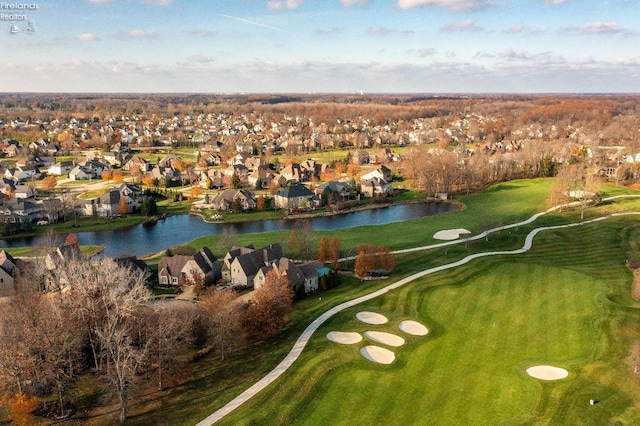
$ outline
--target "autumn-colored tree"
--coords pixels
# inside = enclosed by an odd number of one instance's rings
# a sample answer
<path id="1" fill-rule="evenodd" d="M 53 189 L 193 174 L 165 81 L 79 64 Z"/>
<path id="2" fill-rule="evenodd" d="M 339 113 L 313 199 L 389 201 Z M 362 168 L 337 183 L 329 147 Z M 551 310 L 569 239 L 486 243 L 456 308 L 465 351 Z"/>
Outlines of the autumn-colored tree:
<path id="1" fill-rule="evenodd" d="M 146 175 L 142 177 L 142 183 L 147 186 L 152 186 L 154 182 L 154 179 L 152 175 L 150 174 L 146 174 Z"/>
<path id="2" fill-rule="evenodd" d="M 35 424 L 32 414 L 39 406 L 39 402 L 37 398 L 29 396 L 22 392 L 19 392 L 14 395 L 7 393 L 2 396 L 2 403 L 8 408 L 8 416 L 12 425 L 25 426 Z"/>
<path id="3" fill-rule="evenodd" d="M 43 179 L 42 184 L 42 188 L 47 191 L 50 191 L 54 189 L 57 185 L 57 181 L 55 177 L 53 176 L 48 176 Z"/>
<path id="4" fill-rule="evenodd" d="M 196 198 L 202 194 L 202 188 L 201 188 L 197 185 L 193 185 L 191 188 L 190 193 L 190 197 L 192 200 Z"/>
<path id="5" fill-rule="evenodd" d="M 272 269 L 265 275 L 265 284 L 254 292 L 252 300 L 248 305 L 245 313 L 242 317 L 243 328 L 248 334 L 251 337 L 263 339 L 272 336 L 283 327 L 286 323 L 288 315 L 293 311 L 292 304 L 294 293 L 289 281 L 285 276 L 280 274 L 276 269 Z"/>
<path id="6" fill-rule="evenodd" d="M 332 268 L 336 269 L 339 267 L 340 251 L 340 242 L 339 240 L 335 235 L 332 239 L 331 244 L 330 259 Z"/>
<path id="7" fill-rule="evenodd" d="M 350 176 L 355 176 L 361 171 L 360 166 L 359 166 L 355 164 L 350 164 L 347 168 L 347 174 Z"/>
<path id="8" fill-rule="evenodd" d="M 297 247 L 297 233 L 296 229 L 292 229 L 290 232 L 289 237 L 287 242 L 287 246 L 290 251 L 295 252 Z"/>
<path id="9" fill-rule="evenodd" d="M 109 181 L 112 179 L 113 175 L 111 171 L 109 170 L 104 170 L 101 176 L 102 180 Z"/>
<path id="10" fill-rule="evenodd" d="M 77 235 L 70 233 L 72 234 L 68 234 L 64 241 L 63 245 L 65 246 L 74 245 L 79 245 L 80 243 L 79 239 L 78 239 Z"/>
<path id="11" fill-rule="evenodd" d="M 118 213 L 122 215 L 125 215 L 130 213 L 130 208 L 127 202 L 127 201 L 126 197 L 122 196 L 121 195 L 118 205 Z"/>
<path id="12" fill-rule="evenodd" d="M 329 241 L 327 237 L 323 236 L 320 241 L 320 245 L 318 251 L 317 258 L 319 261 L 325 263 L 329 256 Z"/>
<path id="13" fill-rule="evenodd" d="M 256 203 L 256 207 L 258 211 L 263 211 L 265 208 L 265 200 L 264 195 L 260 194 L 257 198 Z"/>
<path id="14" fill-rule="evenodd" d="M 117 183 L 122 183 L 124 179 L 123 172 L 120 170 L 116 170 L 112 172 L 112 179 Z"/>
<path id="15" fill-rule="evenodd" d="M 355 261 L 354 267 L 354 271 L 357 277 L 365 277 L 369 270 L 367 255 L 364 251 L 359 251 Z"/>

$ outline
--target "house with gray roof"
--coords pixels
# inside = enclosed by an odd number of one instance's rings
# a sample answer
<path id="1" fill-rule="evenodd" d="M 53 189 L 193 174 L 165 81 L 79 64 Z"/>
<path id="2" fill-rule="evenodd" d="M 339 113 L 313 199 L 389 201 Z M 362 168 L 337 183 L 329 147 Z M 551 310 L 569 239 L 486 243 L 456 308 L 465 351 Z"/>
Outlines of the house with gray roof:
<path id="1" fill-rule="evenodd" d="M 162 257 L 158 265 L 158 282 L 162 285 L 169 285 L 180 286 L 192 284 L 198 281 L 205 283 L 212 283 L 216 281 L 220 278 L 220 263 L 208 247 L 204 247 L 193 256 L 178 255 Z"/>
<path id="2" fill-rule="evenodd" d="M 293 210 L 303 208 L 308 208 L 314 195 L 314 193 L 305 186 L 299 183 L 295 183 L 279 190 L 274 196 L 274 204 L 277 208 Z"/>

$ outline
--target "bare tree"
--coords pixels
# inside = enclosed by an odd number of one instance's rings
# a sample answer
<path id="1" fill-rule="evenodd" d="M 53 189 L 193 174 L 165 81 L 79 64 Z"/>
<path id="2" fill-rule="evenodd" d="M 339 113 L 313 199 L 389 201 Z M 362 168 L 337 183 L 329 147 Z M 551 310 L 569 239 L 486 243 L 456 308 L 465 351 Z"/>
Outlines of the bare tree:
<path id="1" fill-rule="evenodd" d="M 173 302 L 159 302 L 154 305 L 152 310 L 148 310 L 146 329 L 151 341 L 149 348 L 149 358 L 156 366 L 158 389 L 163 391 L 167 379 L 172 377 L 177 372 L 177 367 L 180 363 L 180 356 L 184 355 L 193 342 L 192 333 L 193 326 L 197 316 L 197 310 L 192 306 L 187 306 Z"/>
<path id="2" fill-rule="evenodd" d="M 209 326 L 209 333 L 218 349 L 223 361 L 228 350 L 241 339 L 241 332 L 240 321 L 242 313 L 242 305 L 236 301 L 238 294 L 231 290 L 220 291 L 216 290 L 212 290 L 202 297 L 199 305 L 202 311 L 202 316 L 204 320 Z"/>

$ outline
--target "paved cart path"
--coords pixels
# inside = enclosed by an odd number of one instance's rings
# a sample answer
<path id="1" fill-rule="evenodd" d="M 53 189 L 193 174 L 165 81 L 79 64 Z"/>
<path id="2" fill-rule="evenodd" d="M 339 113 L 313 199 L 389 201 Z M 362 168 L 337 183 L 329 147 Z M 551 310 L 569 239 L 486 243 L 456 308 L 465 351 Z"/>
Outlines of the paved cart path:
<path id="1" fill-rule="evenodd" d="M 532 247 L 533 240 L 538 233 L 548 230 L 567 228 L 585 225 L 620 216 L 633 215 L 640 215 L 640 212 L 622 212 L 570 224 L 535 228 L 526 237 L 525 242 L 522 248 L 508 251 L 483 252 L 469 255 L 458 261 L 424 270 L 407 277 L 374 292 L 340 304 L 323 313 L 310 324 L 301 334 L 286 357 L 269 373 L 231 401 L 198 423 L 197 426 L 210 426 L 236 409 L 277 379 L 295 362 L 314 333 L 323 323 L 336 314 L 344 310 L 370 300 L 427 275 L 457 267 L 479 258 L 498 255 L 509 255 L 525 253 Z M 514 224 L 498 227 L 481 233 L 472 237 L 426 246 L 396 251 L 392 253 L 405 253 L 442 247 L 480 239 L 492 233 L 533 223 L 541 216 L 559 209 L 562 206 L 557 206 L 535 214 L 528 219 Z M 620 198 L 639 197 L 631 195 L 627 196 L 623 195 L 603 199 L 604 202 Z"/>

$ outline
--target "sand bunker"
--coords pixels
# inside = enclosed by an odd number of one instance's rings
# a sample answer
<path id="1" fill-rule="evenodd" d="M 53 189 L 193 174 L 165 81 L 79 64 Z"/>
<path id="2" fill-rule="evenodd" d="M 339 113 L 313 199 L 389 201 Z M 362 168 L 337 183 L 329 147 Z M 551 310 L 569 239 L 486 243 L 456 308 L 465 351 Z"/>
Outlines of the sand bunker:
<path id="1" fill-rule="evenodd" d="M 471 232 L 467 230 L 462 228 L 457 228 L 459 229 L 443 230 L 439 231 L 434 234 L 433 238 L 440 240 L 454 240 L 459 238 L 463 234 L 470 234 Z"/>
<path id="2" fill-rule="evenodd" d="M 360 349 L 360 352 L 363 356 L 371 361 L 382 364 L 391 364 L 395 360 L 395 356 L 393 352 L 387 349 L 376 346 L 370 345 L 364 347 Z"/>
<path id="3" fill-rule="evenodd" d="M 390 346 L 398 347 L 404 345 L 405 341 L 402 337 L 389 333 L 384 332 L 372 331 L 365 331 L 364 336 L 378 343 L 384 344 Z"/>
<path id="4" fill-rule="evenodd" d="M 404 320 L 399 325 L 399 329 L 405 333 L 418 336 L 422 336 L 428 334 L 428 330 L 426 326 L 415 321 L 409 320 Z"/>
<path id="5" fill-rule="evenodd" d="M 388 319 L 384 316 L 378 313 L 370 312 L 363 311 L 356 314 L 356 318 L 364 323 L 376 325 L 388 323 Z"/>
<path id="6" fill-rule="evenodd" d="M 527 374 L 533 377 L 538 379 L 551 381 L 554 380 L 559 380 L 567 377 L 568 375 L 567 370 L 561 368 L 545 365 L 540 365 L 531 367 L 526 370 Z"/>
<path id="7" fill-rule="evenodd" d="M 362 336 L 356 332 L 345 332 L 333 331 L 326 334 L 327 339 L 333 342 L 343 344 L 354 344 L 359 342 L 362 340 Z"/>

